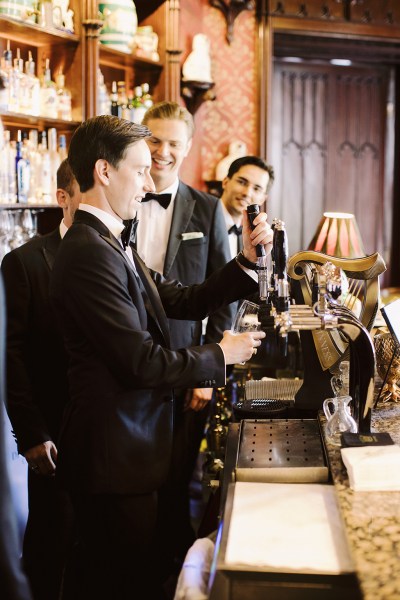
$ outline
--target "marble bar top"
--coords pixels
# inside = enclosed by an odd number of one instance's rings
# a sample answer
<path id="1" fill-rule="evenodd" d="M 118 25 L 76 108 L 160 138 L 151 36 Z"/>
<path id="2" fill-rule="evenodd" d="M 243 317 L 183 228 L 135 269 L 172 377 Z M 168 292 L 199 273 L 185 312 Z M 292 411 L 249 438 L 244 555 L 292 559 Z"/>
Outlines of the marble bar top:
<path id="1" fill-rule="evenodd" d="M 325 440 L 332 477 L 351 552 L 364 600 L 400 600 L 400 492 L 356 492 L 350 489 L 347 472 L 341 458 L 340 449 Z M 400 403 L 389 403 L 378 406 L 372 413 L 372 432 L 389 432 L 395 443 L 400 445 Z M 326 421 L 321 413 L 321 420 Z"/>

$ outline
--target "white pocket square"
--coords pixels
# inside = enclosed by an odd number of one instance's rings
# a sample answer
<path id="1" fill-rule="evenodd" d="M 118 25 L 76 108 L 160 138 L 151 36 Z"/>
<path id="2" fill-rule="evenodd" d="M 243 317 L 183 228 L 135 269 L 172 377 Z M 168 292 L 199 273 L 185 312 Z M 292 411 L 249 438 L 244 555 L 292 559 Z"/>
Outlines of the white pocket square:
<path id="1" fill-rule="evenodd" d="M 204 237 L 204 233 L 202 232 L 185 232 L 181 234 L 181 238 L 183 242 L 184 241 L 201 238 Z"/>

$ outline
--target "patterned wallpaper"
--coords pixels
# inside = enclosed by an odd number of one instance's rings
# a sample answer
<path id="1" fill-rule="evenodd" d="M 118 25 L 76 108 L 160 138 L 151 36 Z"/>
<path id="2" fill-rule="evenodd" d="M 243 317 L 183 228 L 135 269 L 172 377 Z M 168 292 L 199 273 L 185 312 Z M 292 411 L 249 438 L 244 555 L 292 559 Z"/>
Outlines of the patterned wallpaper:
<path id="1" fill-rule="evenodd" d="M 208 4 L 207 0 L 186 0 L 182 3 L 181 20 L 182 39 L 187 41 L 189 45 L 183 51 L 182 62 L 191 50 L 191 39 L 187 40 L 187 32 L 194 33 L 205 33 L 209 36 L 213 79 L 215 83 L 216 100 L 203 103 L 195 114 L 196 132 L 192 150 L 182 166 L 181 176 L 184 181 L 200 189 L 205 189 L 204 180 L 215 179 L 215 166 L 227 154 L 230 142 L 238 139 L 246 143 L 248 155 L 256 153 L 258 146 L 257 126 L 258 120 L 257 108 L 256 49 L 256 19 L 254 11 L 244 11 L 237 18 L 234 25 L 234 37 L 230 46 L 226 40 L 226 22 L 221 12 Z M 197 17 L 201 16 L 201 21 L 196 23 L 196 31 L 193 31 L 193 12 Z M 191 2 L 197 5 L 192 11 L 190 7 Z M 201 4 L 201 11 L 199 16 L 199 4 Z"/>

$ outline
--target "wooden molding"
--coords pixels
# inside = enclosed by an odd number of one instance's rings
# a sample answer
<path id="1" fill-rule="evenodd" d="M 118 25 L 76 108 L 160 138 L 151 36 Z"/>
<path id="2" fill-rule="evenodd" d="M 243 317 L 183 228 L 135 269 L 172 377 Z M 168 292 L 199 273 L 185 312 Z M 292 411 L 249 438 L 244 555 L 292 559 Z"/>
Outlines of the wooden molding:
<path id="1" fill-rule="evenodd" d="M 227 0 L 210 0 L 210 5 L 220 10 L 223 14 L 226 20 L 227 24 L 227 33 L 226 38 L 229 44 L 230 44 L 233 38 L 233 30 L 234 22 L 237 17 L 242 11 L 247 10 L 251 10 L 255 9 L 255 0 L 230 0 L 230 2 Z"/>

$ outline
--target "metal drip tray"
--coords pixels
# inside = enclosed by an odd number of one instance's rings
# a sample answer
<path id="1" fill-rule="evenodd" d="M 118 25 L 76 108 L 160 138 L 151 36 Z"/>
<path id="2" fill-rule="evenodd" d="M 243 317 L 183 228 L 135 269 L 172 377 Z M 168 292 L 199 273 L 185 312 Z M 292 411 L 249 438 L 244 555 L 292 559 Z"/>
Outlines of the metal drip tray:
<path id="1" fill-rule="evenodd" d="M 291 482 L 304 483 L 318 483 L 328 481 L 329 471 L 321 436 L 319 425 L 317 419 L 276 419 L 258 420 L 242 420 L 240 427 L 239 442 L 236 463 L 236 481 L 287 483 Z"/>

